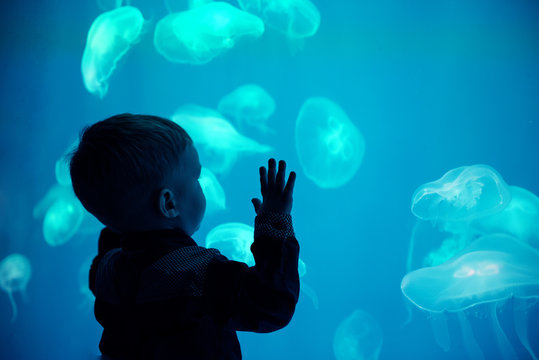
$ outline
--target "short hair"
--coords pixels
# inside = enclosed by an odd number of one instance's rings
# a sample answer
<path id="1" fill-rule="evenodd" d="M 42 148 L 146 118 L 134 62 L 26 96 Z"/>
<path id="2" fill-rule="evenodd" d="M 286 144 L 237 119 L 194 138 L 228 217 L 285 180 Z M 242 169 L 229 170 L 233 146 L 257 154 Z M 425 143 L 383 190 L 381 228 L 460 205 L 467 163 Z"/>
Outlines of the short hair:
<path id="1" fill-rule="evenodd" d="M 128 218 L 137 221 L 133 213 L 144 199 L 157 189 L 173 170 L 180 165 L 180 157 L 188 145 L 192 145 L 192 141 L 186 131 L 171 120 L 151 115 L 137 115 L 126 113 L 113 116 L 83 129 L 81 133 L 78 147 L 71 153 L 70 170 L 74 192 L 85 208 L 107 226 L 119 230 Z"/>

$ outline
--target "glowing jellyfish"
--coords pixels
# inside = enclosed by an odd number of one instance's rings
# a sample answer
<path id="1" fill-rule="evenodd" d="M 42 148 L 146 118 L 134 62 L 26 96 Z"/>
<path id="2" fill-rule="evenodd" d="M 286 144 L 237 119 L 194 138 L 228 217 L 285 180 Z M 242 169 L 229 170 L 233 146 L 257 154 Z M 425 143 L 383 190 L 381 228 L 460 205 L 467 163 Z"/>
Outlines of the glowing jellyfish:
<path id="1" fill-rule="evenodd" d="M 263 132 L 272 132 L 266 124 L 267 119 L 272 115 L 275 109 L 275 102 L 271 96 L 261 87 L 255 84 L 247 84 L 237 88 L 232 92 L 221 99 L 218 105 L 218 111 L 223 114 L 231 117 L 235 119 L 241 129 L 246 125 L 254 127 Z"/>
<path id="2" fill-rule="evenodd" d="M 363 136 L 341 108 L 329 99 L 321 98 L 309 98 L 302 107 L 296 122 L 295 136 L 297 153 L 303 170 L 306 176 L 321 188 L 335 188 L 343 185 L 350 181 L 360 167 L 365 151 L 365 142 Z"/>
<path id="3" fill-rule="evenodd" d="M 217 174 L 227 173 L 234 164 L 240 154 L 253 154 L 269 152 L 272 148 L 261 144 L 239 133 L 230 122 L 226 120 L 223 116 L 214 110 L 195 105 L 186 105 L 178 109 L 176 113 L 172 116 L 172 120 L 184 128 L 190 135 L 197 147 L 202 165 L 208 168 L 213 172 Z"/>
<path id="4" fill-rule="evenodd" d="M 320 24 L 320 13 L 314 4 L 308 0 L 237 0 L 241 8 L 259 16 L 263 19 L 265 23 L 292 38 L 304 38 L 312 36 L 317 32 Z"/>
<path id="5" fill-rule="evenodd" d="M 228 259 L 245 263 L 249 266 L 255 266 L 255 261 L 253 255 L 250 249 L 254 239 L 254 227 L 245 224 L 232 222 L 219 225 L 212 229 L 207 235 L 205 243 L 207 248 L 216 248 Z M 312 301 L 315 308 L 318 309 L 318 298 L 314 290 L 302 280 L 300 280 L 300 288 Z M 298 272 L 301 279 L 305 275 L 307 270 L 306 264 L 299 258 L 298 265 Z"/>
<path id="6" fill-rule="evenodd" d="M 420 186 L 415 192 L 412 198 L 412 205 L 411 209 L 414 215 L 423 220 L 458 221 L 470 220 L 498 212 L 507 206 L 511 198 L 510 192 L 507 185 L 497 171 L 486 165 L 473 165 L 460 167 L 449 171 L 438 180 Z"/>
<path id="7" fill-rule="evenodd" d="M 186 11 L 169 14 L 157 23 L 154 35 L 154 43 L 156 50 L 168 60 L 173 62 L 199 65 L 207 63 L 220 54 L 235 46 L 236 42 L 244 38 L 250 37 L 255 38 L 260 37 L 264 31 L 264 24 L 259 18 L 249 13 L 240 10 L 225 2 L 212 2 Z"/>
<path id="8" fill-rule="evenodd" d="M 511 194 L 511 199 L 507 206 L 501 211 L 488 216 L 477 219 L 470 224 L 470 231 L 475 234 L 484 235 L 499 233 L 504 233 L 515 237 L 520 240 L 528 243 L 534 247 L 539 249 L 539 199 L 536 195 L 525 189 L 515 186 L 508 186 Z"/>
<path id="9" fill-rule="evenodd" d="M 79 309 L 84 310 L 90 310 L 94 302 L 95 298 L 89 287 L 89 273 L 91 265 L 92 265 L 93 257 L 89 257 L 81 265 L 79 269 L 79 292 L 83 298 L 79 306 Z"/>
<path id="10" fill-rule="evenodd" d="M 125 55 L 132 45 L 138 41 L 142 31 L 144 19 L 140 11 L 136 8 L 129 6 L 124 6 L 113 10 L 103 13 L 96 18 L 89 29 L 87 40 L 82 59 L 82 72 L 84 84 L 86 88 L 90 93 L 95 94 L 101 98 L 105 96 L 108 90 L 108 81 L 115 69 L 119 60 Z"/>
<path id="11" fill-rule="evenodd" d="M 334 335 L 333 348 L 335 356 L 337 360 L 375 360 L 379 358 L 383 342 L 383 336 L 381 327 L 375 319 L 368 313 L 360 309 L 356 309 L 353 313 L 342 321 L 338 326 Z"/>
<path id="12" fill-rule="evenodd" d="M 34 217 L 38 218 L 44 215 L 43 226 L 43 234 L 46 242 L 51 246 L 59 246 L 69 241 L 75 234 L 78 230 L 82 222 L 84 215 L 84 209 L 70 187 L 64 186 L 54 186 L 34 208 Z"/>
<path id="13" fill-rule="evenodd" d="M 24 255 L 15 253 L 8 256 L 0 262 L 0 288 L 6 292 L 7 292 L 13 311 L 11 322 L 14 322 L 18 314 L 17 307 L 13 297 L 13 292 L 19 291 L 25 294 L 27 285 L 31 276 L 31 265 L 28 259 Z"/>
<path id="14" fill-rule="evenodd" d="M 206 199 L 206 214 L 210 214 L 216 211 L 226 209 L 226 198 L 224 190 L 215 175 L 207 168 L 203 167 L 201 173 L 199 180 L 202 189 Z"/>
<path id="15" fill-rule="evenodd" d="M 69 156 L 78 146 L 79 140 L 76 140 L 66 149 L 60 158 L 56 161 L 55 168 L 55 175 L 57 182 L 61 185 L 67 186 L 71 186 L 71 179 L 69 165 Z"/>
<path id="16" fill-rule="evenodd" d="M 407 274 L 401 282 L 401 289 L 406 298 L 419 308 L 431 313 L 456 312 L 460 314 L 461 325 L 467 350 L 472 358 L 483 358 L 482 352 L 475 341 L 469 325 L 463 314 L 464 310 L 484 304 L 488 305 L 500 353 L 506 358 L 516 358 L 515 352 L 498 321 L 496 308 L 498 303 L 510 298 L 521 299 L 539 298 L 539 252 L 525 243 L 507 235 L 497 234 L 483 237 L 472 242 L 463 250 L 449 261 L 437 266 L 418 269 Z M 524 346 L 536 360 L 532 351 L 527 334 L 526 312 L 515 312 L 515 330 Z M 444 329 L 434 335 L 445 350 L 449 348 L 448 330 Z"/>

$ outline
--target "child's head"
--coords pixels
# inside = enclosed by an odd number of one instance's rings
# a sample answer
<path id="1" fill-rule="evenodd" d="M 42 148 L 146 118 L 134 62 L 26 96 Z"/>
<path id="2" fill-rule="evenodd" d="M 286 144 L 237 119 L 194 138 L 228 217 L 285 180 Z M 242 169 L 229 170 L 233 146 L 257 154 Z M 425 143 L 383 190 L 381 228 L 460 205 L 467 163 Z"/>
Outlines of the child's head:
<path id="1" fill-rule="evenodd" d="M 198 181 L 200 174 L 200 165 L 197 152 L 189 135 L 177 124 L 169 120 L 155 116 L 143 115 L 121 114 L 96 123 L 84 129 L 81 135 L 79 146 L 73 153 L 70 164 L 71 177 L 75 193 L 85 208 L 107 226 L 116 231 L 121 232 L 152 230 L 166 228 L 180 228 L 190 235 L 196 231 L 202 219 L 205 208 L 205 199 Z"/>

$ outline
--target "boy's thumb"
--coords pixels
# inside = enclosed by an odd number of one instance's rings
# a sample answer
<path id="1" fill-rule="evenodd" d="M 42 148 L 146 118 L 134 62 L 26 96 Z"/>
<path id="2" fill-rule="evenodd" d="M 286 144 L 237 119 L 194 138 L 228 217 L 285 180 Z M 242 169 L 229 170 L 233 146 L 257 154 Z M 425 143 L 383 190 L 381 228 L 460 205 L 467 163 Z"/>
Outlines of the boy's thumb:
<path id="1" fill-rule="evenodd" d="M 255 212 L 258 213 L 258 211 L 261 205 L 261 200 L 257 198 L 253 198 L 251 201 L 253 204 Z"/>

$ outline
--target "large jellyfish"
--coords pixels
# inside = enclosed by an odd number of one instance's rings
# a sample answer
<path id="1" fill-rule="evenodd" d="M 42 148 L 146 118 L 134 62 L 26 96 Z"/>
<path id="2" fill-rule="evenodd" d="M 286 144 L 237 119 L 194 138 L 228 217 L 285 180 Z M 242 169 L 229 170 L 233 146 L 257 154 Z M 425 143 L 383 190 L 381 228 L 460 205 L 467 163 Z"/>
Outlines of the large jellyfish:
<path id="1" fill-rule="evenodd" d="M 228 49 L 234 47 L 237 41 L 247 37 L 259 38 L 264 32 L 264 23 L 256 16 L 244 11 L 240 10 L 225 2 L 211 2 L 186 11 L 169 14 L 159 21 L 156 26 L 154 36 L 154 43 L 156 50 L 168 60 L 173 62 L 200 65 L 208 63 L 214 58 Z"/>
<path id="2" fill-rule="evenodd" d="M 466 348 L 471 358 L 483 359 L 484 355 L 474 338 L 473 333 L 464 313 L 467 308 L 486 306 L 489 310 L 493 325 L 493 329 L 500 354 L 507 359 L 517 358 L 515 351 L 498 320 L 497 308 L 498 304 L 510 298 L 517 300 L 535 299 L 539 298 L 539 251 L 509 235 L 495 234 L 482 237 L 472 242 L 464 249 L 448 261 L 438 266 L 422 268 L 408 273 L 401 282 L 401 289 L 406 298 L 419 308 L 431 313 L 458 312 Z M 527 333 L 526 311 L 514 309 L 514 329 L 523 345 L 534 359 L 537 359 L 532 349 Z M 435 332 L 435 338 L 445 351 L 449 349 L 450 343 L 447 327 L 441 323 Z"/>
<path id="3" fill-rule="evenodd" d="M 17 307 L 13 297 L 13 292 L 19 291 L 25 294 L 27 285 L 31 276 L 31 265 L 29 260 L 22 254 L 15 253 L 8 256 L 0 262 L 0 288 L 6 292 L 7 292 L 13 311 L 11 322 L 14 322 L 18 314 Z"/>
<path id="4" fill-rule="evenodd" d="M 263 19 L 265 23 L 292 38 L 304 38 L 312 36 L 317 32 L 320 24 L 320 13 L 314 4 L 308 0 L 237 0 L 241 8 L 259 16 Z"/>
<path id="5" fill-rule="evenodd" d="M 246 126 L 251 126 L 263 132 L 273 132 L 266 124 L 268 118 L 272 115 L 275 110 L 275 102 L 271 96 L 261 86 L 254 84 L 247 84 L 239 87 L 232 92 L 224 96 L 219 102 L 218 107 L 218 111 L 223 114 L 231 117 L 235 119 L 240 129 L 242 129 Z"/>
<path id="6" fill-rule="evenodd" d="M 307 99 L 302 107 L 296 121 L 295 136 L 297 153 L 303 170 L 306 176 L 321 188 L 335 188 L 343 185 L 350 181 L 360 167 L 365 151 L 365 142 L 363 136 L 341 108 L 330 99 L 319 97 Z"/>
<path id="7" fill-rule="evenodd" d="M 200 176 L 199 181 L 207 202 L 206 209 L 206 213 L 210 214 L 216 211 L 226 209 L 226 198 L 224 190 L 215 175 L 207 168 L 203 167 Z"/>
<path id="8" fill-rule="evenodd" d="M 192 138 L 196 145 L 198 150 L 202 165 L 217 174 L 223 174 L 228 172 L 237 160 L 238 155 L 243 154 L 252 154 L 269 152 L 272 148 L 261 144 L 239 133 L 230 122 L 225 119 L 222 115 L 214 110 L 195 105 L 186 105 L 179 108 L 172 117 L 172 120 L 184 128 Z"/>
<path id="9" fill-rule="evenodd" d="M 207 248 L 216 248 L 226 257 L 231 260 L 243 262 L 250 266 L 255 266 L 255 261 L 250 248 L 254 240 L 254 227 L 242 223 L 232 222 L 219 225 L 214 228 L 207 234 L 205 244 Z M 303 260 L 299 258 L 298 265 L 298 271 L 300 278 L 300 288 L 312 301 L 315 308 L 318 309 L 318 298 L 314 290 L 301 279 L 306 275 L 307 267 Z"/>
<path id="10" fill-rule="evenodd" d="M 144 19 L 141 13 L 137 8 L 129 6 L 124 6 L 113 10 L 103 13 L 96 18 L 92 24 L 89 30 L 81 64 L 84 84 L 87 90 L 101 98 L 105 96 L 108 90 L 108 81 L 115 69 L 119 60 L 125 55 L 133 44 L 137 42 L 141 34 L 144 22 Z"/>
<path id="11" fill-rule="evenodd" d="M 355 309 L 353 313 L 342 321 L 338 326 L 334 335 L 333 346 L 334 354 L 337 360 L 377 360 L 380 354 L 383 342 L 383 337 L 382 330 L 378 322 L 368 313 L 360 309 Z"/>
<path id="12" fill-rule="evenodd" d="M 75 196 L 71 188 L 67 186 L 54 186 L 34 208 L 34 217 L 38 218 L 44 215 L 43 226 L 43 234 L 46 242 L 51 246 L 58 246 L 64 244 L 70 240 L 79 229 L 84 217 L 84 209 L 81 203 Z"/>
<path id="13" fill-rule="evenodd" d="M 470 231 L 475 234 L 482 235 L 486 235 L 496 233 L 505 233 L 514 236 L 520 240 L 528 243 L 539 250 L 539 199 L 536 195 L 525 189 L 517 186 L 508 186 L 511 194 L 511 199 L 507 206 L 501 211 L 488 216 L 479 218 L 471 222 L 470 227 Z"/>
<path id="14" fill-rule="evenodd" d="M 460 167 L 449 171 L 436 181 L 424 184 L 417 189 L 413 195 L 411 209 L 414 215 L 423 220 L 444 221 L 455 221 L 470 220 L 492 214 L 500 211 L 507 206 L 511 199 L 511 195 L 508 186 L 496 170 L 486 165 L 473 165 Z"/>

